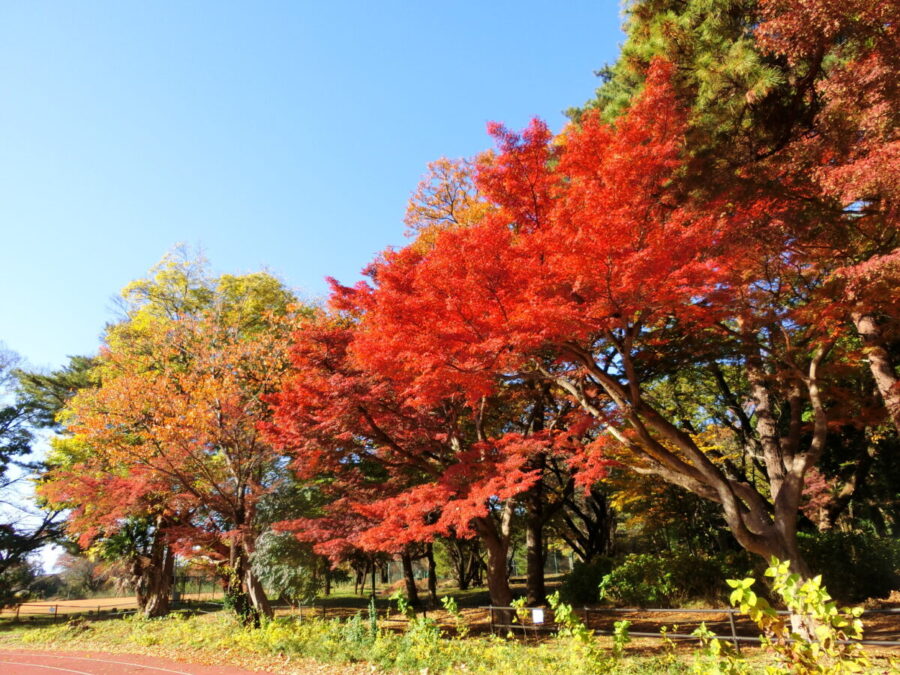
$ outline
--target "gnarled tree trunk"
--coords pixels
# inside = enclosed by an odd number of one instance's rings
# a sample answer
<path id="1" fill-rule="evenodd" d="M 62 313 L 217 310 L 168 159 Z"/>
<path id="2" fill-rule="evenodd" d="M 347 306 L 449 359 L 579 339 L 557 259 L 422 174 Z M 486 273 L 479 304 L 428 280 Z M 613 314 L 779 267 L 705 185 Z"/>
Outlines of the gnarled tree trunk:
<path id="1" fill-rule="evenodd" d="M 260 617 L 272 618 L 275 615 L 261 583 L 249 564 L 247 565 L 243 580 L 244 590 L 249 598 L 251 606 L 256 614 Z"/>
<path id="2" fill-rule="evenodd" d="M 743 339 L 746 375 L 755 419 L 754 435 L 758 439 L 752 451 L 767 484 L 750 480 L 742 468 L 723 455 L 702 450 L 693 437 L 646 399 L 633 360 L 632 342 L 640 327 L 631 326 L 614 342 L 627 380 L 623 382 L 598 365 L 592 353 L 576 345 L 566 345 L 622 415 L 630 430 L 608 423 L 604 430 L 634 454 L 633 471 L 657 475 L 721 506 L 725 521 L 738 542 L 747 550 L 768 560 L 773 556 L 789 563 L 792 571 L 807 579 L 811 573 L 798 548 L 797 523 L 806 472 L 820 460 L 828 433 L 828 420 L 818 372 L 832 345 L 827 340 L 802 353 L 790 353 L 782 360 L 766 361 L 756 333 L 739 320 L 737 334 Z M 584 410 L 602 421 L 609 419 L 578 381 L 556 376 L 555 381 L 575 398 Z"/>
<path id="3" fill-rule="evenodd" d="M 139 609 L 146 618 L 154 618 L 166 615 L 170 609 L 170 592 L 172 587 L 174 572 L 174 554 L 166 542 L 164 534 L 160 530 L 162 522 L 158 520 L 148 556 L 134 556 L 132 563 L 132 574 Z"/>
<path id="4" fill-rule="evenodd" d="M 882 332 L 874 316 L 856 310 L 851 314 L 854 325 L 863 341 L 865 353 L 868 358 L 869 366 L 877 388 L 884 402 L 889 418 L 900 434 L 900 384 L 897 377 L 896 372 L 883 338 Z"/>
<path id="5" fill-rule="evenodd" d="M 509 583 L 507 563 L 507 559 L 509 548 L 509 523 L 511 516 L 511 504 L 506 504 L 503 508 L 499 529 L 491 515 L 473 519 L 473 524 L 480 537 L 487 553 L 487 565 L 486 576 L 491 605 L 503 607 L 509 606 L 512 600 L 512 593 Z"/>
<path id="6" fill-rule="evenodd" d="M 259 625 L 261 617 L 271 618 L 275 616 L 261 583 L 252 569 L 249 559 L 249 552 L 240 544 L 231 548 L 231 574 L 226 583 L 226 594 L 229 598 L 234 610 L 243 621 L 250 625 Z"/>

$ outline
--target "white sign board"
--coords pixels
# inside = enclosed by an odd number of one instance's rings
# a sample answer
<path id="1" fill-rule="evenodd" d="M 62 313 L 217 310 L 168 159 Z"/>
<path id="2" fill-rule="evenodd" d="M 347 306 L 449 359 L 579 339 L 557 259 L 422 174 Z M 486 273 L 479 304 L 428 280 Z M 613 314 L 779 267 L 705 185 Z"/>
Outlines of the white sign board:
<path id="1" fill-rule="evenodd" d="M 532 622 L 535 624 L 540 624 L 544 623 L 544 609 L 532 609 Z"/>

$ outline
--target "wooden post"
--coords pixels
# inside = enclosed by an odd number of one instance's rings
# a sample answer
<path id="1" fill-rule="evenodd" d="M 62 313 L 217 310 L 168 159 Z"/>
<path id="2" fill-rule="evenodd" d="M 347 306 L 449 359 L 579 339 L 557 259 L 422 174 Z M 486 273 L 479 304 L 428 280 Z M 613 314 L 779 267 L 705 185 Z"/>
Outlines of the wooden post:
<path id="1" fill-rule="evenodd" d="M 729 608 L 728 613 L 731 630 L 734 644 L 737 655 L 740 656 L 741 652 L 739 642 L 737 638 L 736 627 L 734 617 L 734 610 Z"/>
<path id="2" fill-rule="evenodd" d="M 18 623 L 19 619 L 19 614 L 21 605 L 17 603 L 16 607 L 15 616 L 14 622 Z"/>
<path id="3" fill-rule="evenodd" d="M 494 619 L 493 606 L 489 606 L 489 614 L 490 630 L 493 635 L 494 633 Z"/>

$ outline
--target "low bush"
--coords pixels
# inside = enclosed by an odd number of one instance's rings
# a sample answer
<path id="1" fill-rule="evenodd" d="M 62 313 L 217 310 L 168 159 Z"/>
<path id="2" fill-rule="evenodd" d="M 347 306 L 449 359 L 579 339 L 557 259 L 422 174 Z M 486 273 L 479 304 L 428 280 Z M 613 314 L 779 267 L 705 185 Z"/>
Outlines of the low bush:
<path id="1" fill-rule="evenodd" d="M 569 573 L 564 577 L 559 591 L 561 599 L 566 603 L 577 604 L 591 604 L 597 602 L 599 595 L 599 587 L 604 577 L 613 570 L 613 560 L 607 557 L 599 557 L 589 562 L 577 562 Z"/>
<path id="2" fill-rule="evenodd" d="M 613 665 L 607 655 L 571 637 L 565 637 L 537 645 L 526 645 L 499 637 L 451 639 L 444 635 L 433 620 L 419 617 L 410 621 L 406 630 L 401 633 L 378 629 L 372 632 L 363 614 L 342 622 L 338 620 L 298 622 L 292 619 L 277 619 L 258 629 L 242 629 L 223 638 L 222 647 L 264 653 L 278 653 L 293 657 L 312 658 L 322 662 L 343 663 L 368 662 L 385 671 L 444 673 L 467 672 L 493 672 L 533 674 L 566 672 L 573 675 L 611 672 Z"/>
<path id="3" fill-rule="evenodd" d="M 604 576 L 599 587 L 599 597 L 617 604 L 642 606 L 651 605 L 658 606 L 669 604 L 675 593 L 675 586 L 673 582 L 673 572 L 668 567 L 666 562 L 657 556 L 649 554 L 630 554 L 608 574 Z"/>
<path id="4" fill-rule="evenodd" d="M 727 594 L 726 578 L 747 573 L 750 562 L 740 556 L 696 556 L 685 550 L 663 552 L 656 554 L 630 554 L 624 557 L 602 580 L 599 586 L 599 598 L 619 605 L 646 606 L 675 606 L 692 601 L 701 601 L 711 603 L 723 602 Z"/>

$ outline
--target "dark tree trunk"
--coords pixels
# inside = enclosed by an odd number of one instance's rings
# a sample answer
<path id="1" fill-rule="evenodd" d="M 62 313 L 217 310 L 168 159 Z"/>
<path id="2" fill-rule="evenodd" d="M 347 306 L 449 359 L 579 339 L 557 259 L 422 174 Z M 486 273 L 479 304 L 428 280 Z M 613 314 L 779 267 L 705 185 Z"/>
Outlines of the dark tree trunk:
<path id="1" fill-rule="evenodd" d="M 410 605 L 416 608 L 421 607 L 415 580 L 411 554 L 406 549 L 401 555 L 401 559 L 406 589 L 407 599 Z"/>
<path id="2" fill-rule="evenodd" d="M 460 555 L 459 559 L 456 561 L 457 583 L 459 589 L 464 591 L 469 589 L 470 576 L 469 567 L 469 560 L 464 555 Z"/>
<path id="3" fill-rule="evenodd" d="M 468 590 L 471 576 L 470 567 L 470 562 L 471 558 L 468 554 L 468 548 L 466 540 L 454 539 L 452 542 L 452 555 L 456 572 L 457 584 L 460 590 Z"/>
<path id="4" fill-rule="evenodd" d="M 491 604 L 495 606 L 509 606 L 512 600 L 512 593 L 509 584 L 506 561 L 506 546 L 488 546 L 488 560 L 486 574 L 487 583 Z"/>
<path id="5" fill-rule="evenodd" d="M 594 489 L 589 495 L 572 495 L 567 498 L 561 513 L 561 523 L 558 531 L 560 536 L 570 547 L 578 558 L 583 562 L 588 562 L 600 555 L 611 555 L 614 551 L 616 522 L 614 510 L 610 506 L 605 495 Z"/>
<path id="6" fill-rule="evenodd" d="M 355 566 L 354 569 L 355 573 L 354 590 L 354 595 L 360 595 L 363 593 L 365 581 L 365 577 L 368 567 Z"/>
<path id="7" fill-rule="evenodd" d="M 137 605 L 140 611 L 143 612 L 146 605 L 146 596 L 143 582 L 144 568 L 142 558 L 138 555 L 134 555 L 131 560 L 130 575 L 130 581 L 135 593 Z"/>
<path id="8" fill-rule="evenodd" d="M 540 471 L 538 480 L 532 488 L 528 490 L 524 497 L 526 513 L 526 571 L 527 603 L 532 606 L 545 604 L 546 598 L 544 572 L 544 547 L 543 543 L 544 509 L 544 495 L 543 484 L 547 461 L 545 453 L 539 453 L 530 461 L 530 469 Z M 544 399 L 545 393 L 542 388 L 538 395 L 533 409 L 530 430 L 536 432 L 543 431 L 545 410 Z"/>
<path id="9" fill-rule="evenodd" d="M 446 540 L 449 554 L 451 558 L 459 590 L 468 590 L 473 583 L 477 584 L 480 563 L 477 540 L 453 538 Z"/>
<path id="10" fill-rule="evenodd" d="M 433 550 L 433 544 L 429 542 L 426 544 L 425 551 L 425 557 L 427 562 L 428 574 L 428 587 L 431 600 L 433 602 L 437 602 L 437 580 L 436 567 Z"/>
<path id="11" fill-rule="evenodd" d="M 480 536 L 488 556 L 486 575 L 490 601 L 493 606 L 509 606 L 512 600 L 512 592 L 509 584 L 507 560 L 508 550 L 508 537 L 499 532 L 492 518 L 488 517 L 474 519 L 474 525 Z"/>
<path id="12" fill-rule="evenodd" d="M 525 495 L 526 517 L 526 523 L 527 603 L 532 606 L 545 604 L 546 600 L 544 569 L 543 523 L 544 525 L 542 481 L 538 481 Z M 542 456 L 536 459 L 534 468 L 543 468 L 544 458 Z"/>
<path id="13" fill-rule="evenodd" d="M 486 567 L 479 551 L 473 547 L 469 552 L 468 563 L 468 570 L 467 575 L 469 586 L 473 585 L 479 587 L 484 585 L 483 576 Z"/>

